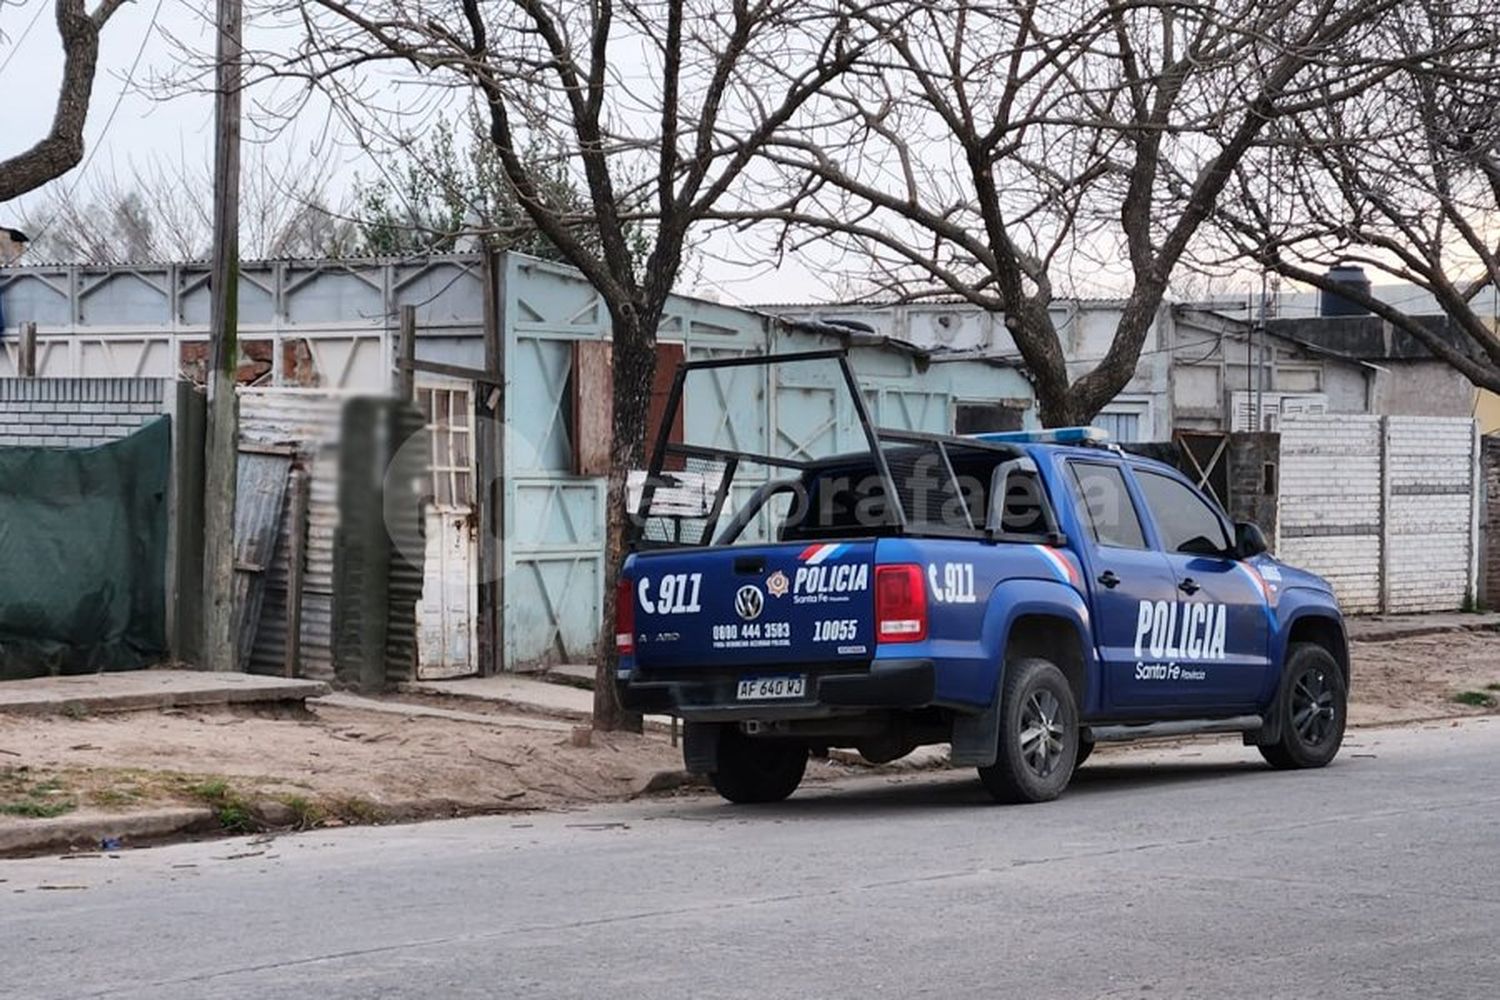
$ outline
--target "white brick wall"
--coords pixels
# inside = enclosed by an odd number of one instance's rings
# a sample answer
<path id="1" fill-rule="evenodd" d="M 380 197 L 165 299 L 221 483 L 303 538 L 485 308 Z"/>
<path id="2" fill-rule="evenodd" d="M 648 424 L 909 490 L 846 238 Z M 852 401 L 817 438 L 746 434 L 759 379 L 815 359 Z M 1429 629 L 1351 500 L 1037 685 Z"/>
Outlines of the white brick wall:
<path id="1" fill-rule="evenodd" d="M 1472 579 L 1473 518 L 1476 510 L 1478 477 L 1473 421 L 1463 419 L 1408 417 L 1292 417 L 1282 423 L 1279 510 L 1279 553 L 1283 559 L 1326 577 L 1349 612 L 1410 612 L 1459 608 L 1478 582 Z"/>
<path id="2" fill-rule="evenodd" d="M 128 435 L 147 421 L 163 413 L 168 383 L 159 379 L 123 378 L 89 379 L 0 379 L 0 446 L 86 447 L 106 443 Z"/>
<path id="3" fill-rule="evenodd" d="M 1378 611 L 1380 599 L 1380 526 L 1382 500 L 1381 423 L 1380 417 L 1348 416 L 1306 416 L 1282 422 L 1278 522 L 1279 556 L 1324 577 L 1333 585 L 1347 612 Z"/>
<path id="4" fill-rule="evenodd" d="M 1477 468 L 1473 421 L 1465 419 L 1390 417 L 1387 424 L 1389 477 L 1391 492 L 1389 511 L 1388 612 L 1406 612 L 1459 608 L 1475 582 L 1471 582 L 1471 520 L 1475 513 Z"/>

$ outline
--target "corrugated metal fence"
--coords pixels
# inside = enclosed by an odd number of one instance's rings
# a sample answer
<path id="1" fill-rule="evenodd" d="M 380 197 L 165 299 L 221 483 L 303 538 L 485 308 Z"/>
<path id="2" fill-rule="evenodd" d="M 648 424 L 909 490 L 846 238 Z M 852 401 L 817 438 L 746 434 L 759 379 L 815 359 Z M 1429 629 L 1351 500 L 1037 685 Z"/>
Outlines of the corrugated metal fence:
<path id="1" fill-rule="evenodd" d="M 301 623 L 301 675 L 330 681 L 334 675 L 332 635 L 334 580 L 334 540 L 339 518 L 338 436 L 345 395 L 335 392 L 278 388 L 240 390 L 240 441 L 294 447 L 298 461 L 310 474 Z M 246 669 L 260 673 L 281 673 L 285 662 L 290 535 L 294 522 L 284 505 L 279 534 L 267 575 L 253 651 Z"/>

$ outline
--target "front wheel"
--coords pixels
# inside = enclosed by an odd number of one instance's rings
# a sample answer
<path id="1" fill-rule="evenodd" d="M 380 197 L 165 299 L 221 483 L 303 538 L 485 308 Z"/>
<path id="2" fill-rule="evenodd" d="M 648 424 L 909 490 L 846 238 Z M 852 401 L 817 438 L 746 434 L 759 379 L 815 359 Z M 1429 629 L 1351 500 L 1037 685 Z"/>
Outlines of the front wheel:
<path id="1" fill-rule="evenodd" d="M 1273 710 L 1279 714 L 1279 738 L 1273 743 L 1260 745 L 1258 749 L 1266 761 L 1278 769 L 1297 769 L 1321 767 L 1332 761 L 1340 749 L 1347 718 L 1347 688 L 1341 668 L 1327 650 L 1318 645 L 1303 643 L 1291 647 L 1283 677 L 1284 689 L 1278 692 Z"/>
<path id="2" fill-rule="evenodd" d="M 805 772 L 809 751 L 804 743 L 749 738 L 733 727 L 727 726 L 721 730 L 717 754 L 717 769 L 710 776 L 713 785 L 721 796 L 735 804 L 756 804 L 782 801 L 792 794 L 800 784 Z"/>
<path id="3" fill-rule="evenodd" d="M 1072 690 L 1064 674 L 1051 662 L 1041 659 L 1025 659 L 1007 665 L 1002 688 L 1000 736 L 995 765 L 978 769 L 981 781 L 995 801 L 1011 803 L 1031 803 L 1053 800 L 1067 787 L 1079 758 L 1079 716 Z"/>

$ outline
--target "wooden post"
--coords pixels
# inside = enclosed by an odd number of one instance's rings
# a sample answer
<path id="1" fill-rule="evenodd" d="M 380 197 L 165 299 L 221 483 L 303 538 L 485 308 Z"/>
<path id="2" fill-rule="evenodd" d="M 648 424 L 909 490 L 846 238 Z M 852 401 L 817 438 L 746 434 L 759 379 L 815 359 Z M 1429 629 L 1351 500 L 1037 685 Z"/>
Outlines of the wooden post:
<path id="1" fill-rule="evenodd" d="M 305 556 L 309 493 L 309 477 L 305 470 L 298 468 L 292 471 L 289 485 L 290 495 L 287 603 L 286 608 L 286 638 L 284 673 L 285 677 L 297 677 L 300 672 L 300 635 L 305 569 Z"/>
<path id="2" fill-rule="evenodd" d="M 237 671 L 238 649 L 234 595 L 234 546 L 233 531 L 238 458 L 236 376 L 238 364 L 237 323 L 239 185 L 240 181 L 241 0 L 217 0 L 217 75 L 215 125 L 214 223 L 211 278 L 211 361 L 208 376 L 208 426 L 205 461 L 204 631 L 203 656 L 206 668 L 217 671 Z"/>
<path id="3" fill-rule="evenodd" d="M 416 327 L 415 306 L 409 304 L 400 306 L 398 340 L 398 373 L 397 386 L 398 398 L 405 402 L 411 402 L 414 397 L 414 390 L 416 350 Z"/>
<path id="4" fill-rule="evenodd" d="M 503 435 L 502 380 L 499 374 L 503 366 L 501 268 L 504 262 L 487 239 L 482 242 L 484 366 L 491 382 L 475 382 L 476 434 L 474 440 L 476 499 L 479 506 L 480 541 L 479 552 L 480 574 L 478 628 L 479 672 L 486 677 L 500 672 L 503 666 L 504 578 L 502 542 L 503 509 Z"/>
<path id="5" fill-rule="evenodd" d="M 18 363 L 18 373 L 21 377 L 32 378 L 36 376 L 36 357 L 37 351 L 36 332 L 36 325 L 34 321 L 25 321 L 20 324 L 20 333 Z"/>

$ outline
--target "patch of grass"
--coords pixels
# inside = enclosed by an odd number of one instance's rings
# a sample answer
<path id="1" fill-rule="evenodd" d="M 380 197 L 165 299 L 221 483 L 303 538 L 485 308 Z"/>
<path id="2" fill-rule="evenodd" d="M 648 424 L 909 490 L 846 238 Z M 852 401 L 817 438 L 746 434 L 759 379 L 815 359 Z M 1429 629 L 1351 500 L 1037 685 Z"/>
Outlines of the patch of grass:
<path id="1" fill-rule="evenodd" d="M 75 701 L 65 702 L 61 709 L 61 713 L 69 719 L 78 720 L 86 718 L 91 714 L 87 704 Z"/>
<path id="2" fill-rule="evenodd" d="M 385 815 L 379 806 L 369 801 L 356 797 L 349 797 L 333 804 L 334 813 L 341 819 L 349 823 L 371 825 L 378 824 L 385 819 Z"/>
<path id="3" fill-rule="evenodd" d="M 88 794 L 88 798 L 91 804 L 107 808 L 120 808 L 135 804 L 141 800 L 141 792 L 133 786 L 125 786 L 96 789 Z"/>
<path id="4" fill-rule="evenodd" d="M 1487 691 L 1500 692 L 1500 682 L 1493 682 L 1486 685 L 1485 690 Z"/>
<path id="5" fill-rule="evenodd" d="M 0 815 L 42 819 L 63 815 L 77 808 L 77 800 L 67 795 L 63 782 L 56 776 L 38 778 L 25 766 L 0 770 L 0 811 Z"/>
<path id="6" fill-rule="evenodd" d="M 297 829 L 302 830 L 312 829 L 322 823 L 326 816 L 326 812 L 322 806 L 299 795 L 285 795 L 279 800 L 290 809 L 294 816 L 294 824 Z"/>
<path id="7" fill-rule="evenodd" d="M 1494 695 L 1481 691 L 1463 691 L 1454 695 L 1452 700 L 1457 703 L 1476 708 L 1494 708 L 1500 705 Z"/>
<path id="8" fill-rule="evenodd" d="M 252 833 L 257 827 L 250 805 L 223 779 L 211 779 L 200 783 L 190 789 L 192 795 L 213 809 L 221 827 L 231 833 Z"/>
<path id="9" fill-rule="evenodd" d="M 45 802 L 32 799 L 25 799 L 11 802 L 0 802 L 0 814 L 20 817 L 44 819 L 62 815 L 75 809 L 77 805 L 73 800 L 60 800 Z"/>

